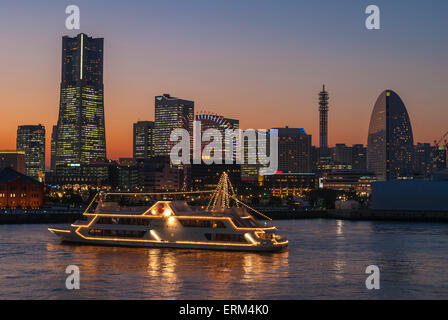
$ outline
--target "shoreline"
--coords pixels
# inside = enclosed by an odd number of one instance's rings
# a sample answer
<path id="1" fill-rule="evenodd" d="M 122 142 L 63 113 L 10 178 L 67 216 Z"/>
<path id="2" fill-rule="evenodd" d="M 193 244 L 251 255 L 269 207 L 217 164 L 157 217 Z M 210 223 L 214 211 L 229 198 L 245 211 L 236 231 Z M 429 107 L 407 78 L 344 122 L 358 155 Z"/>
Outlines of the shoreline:
<path id="1" fill-rule="evenodd" d="M 335 210 L 303 211 L 283 210 L 279 211 L 273 210 L 271 211 L 267 210 L 263 212 L 273 220 L 299 220 L 320 219 L 339 220 L 362 221 L 391 221 L 414 222 L 448 222 L 448 211 L 439 212 L 433 211 L 387 211 L 362 209 L 364 210 L 347 211 Z M 63 213 L 59 212 L 52 212 L 40 213 L 36 212 L 30 213 L 0 213 L 0 225 L 13 224 L 47 224 L 72 223 L 83 215 L 80 211 Z M 257 219 L 266 220 L 262 218 L 254 215 Z"/>
<path id="2" fill-rule="evenodd" d="M 71 212 L 69 213 L 4 213 L 0 214 L 0 225 L 23 224 L 47 224 L 72 223 L 80 217 L 82 216 L 82 213 L 76 212 Z"/>
<path id="3" fill-rule="evenodd" d="M 292 219 L 296 220 L 305 219 L 330 219 L 339 220 L 362 221 L 391 221 L 414 222 L 448 222 L 448 211 L 390 211 L 378 210 L 362 209 L 364 210 L 345 211 L 339 210 L 317 211 L 313 211 L 277 212 L 271 212 L 268 216 L 274 220 L 285 220 Z"/>

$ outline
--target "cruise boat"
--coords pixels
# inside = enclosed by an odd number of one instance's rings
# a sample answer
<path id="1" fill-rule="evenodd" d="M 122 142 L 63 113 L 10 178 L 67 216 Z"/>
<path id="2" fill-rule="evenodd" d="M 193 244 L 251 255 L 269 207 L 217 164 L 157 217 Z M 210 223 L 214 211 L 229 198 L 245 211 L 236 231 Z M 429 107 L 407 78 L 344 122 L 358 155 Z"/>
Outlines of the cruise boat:
<path id="1" fill-rule="evenodd" d="M 149 206 L 140 206 L 126 207 L 115 201 L 105 201 L 111 195 L 118 195 L 122 196 L 125 194 L 98 194 L 86 210 L 81 219 L 75 222 L 66 228 L 48 228 L 52 233 L 60 237 L 63 242 L 118 246 L 152 247 L 159 248 L 180 248 L 245 251 L 281 251 L 288 247 L 288 240 L 277 234 L 276 227 L 260 223 L 247 210 L 248 206 L 228 207 L 231 197 L 225 194 L 230 187 L 223 187 L 222 177 L 208 207 L 203 209 L 189 206 L 186 201 L 177 200 L 167 201 L 156 201 Z M 138 195 L 133 193 L 128 195 L 136 197 Z M 92 211 L 95 202 L 97 206 Z"/>

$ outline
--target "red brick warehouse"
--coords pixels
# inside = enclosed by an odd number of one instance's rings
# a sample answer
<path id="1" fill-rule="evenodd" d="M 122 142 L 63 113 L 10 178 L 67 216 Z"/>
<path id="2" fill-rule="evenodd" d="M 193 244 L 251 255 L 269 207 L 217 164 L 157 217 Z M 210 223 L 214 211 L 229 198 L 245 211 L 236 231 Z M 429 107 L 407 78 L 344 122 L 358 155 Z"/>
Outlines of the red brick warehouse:
<path id="1" fill-rule="evenodd" d="M 10 168 L 6 168 L 1 170 L 0 171 L 0 208 L 4 209 L 7 208 L 14 209 L 18 208 L 27 209 L 25 208 L 36 209 L 42 207 L 44 200 L 44 188 L 43 184 Z"/>

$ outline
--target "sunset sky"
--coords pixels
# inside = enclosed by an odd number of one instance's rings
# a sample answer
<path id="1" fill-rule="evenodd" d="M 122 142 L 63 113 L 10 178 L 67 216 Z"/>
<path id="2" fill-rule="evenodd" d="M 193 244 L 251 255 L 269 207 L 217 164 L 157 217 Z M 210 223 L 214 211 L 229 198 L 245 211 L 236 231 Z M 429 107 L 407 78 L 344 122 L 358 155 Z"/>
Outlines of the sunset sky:
<path id="1" fill-rule="evenodd" d="M 402 97 L 411 118 L 415 142 L 432 142 L 448 130 L 447 98 L 448 86 L 448 34 L 446 27 L 448 1 L 382 0 L 367 1 L 345 0 L 182 0 L 72 1 L 0 0 L 0 91 L 1 103 L 0 149 L 15 149 L 17 125 L 42 123 L 47 128 L 47 160 L 48 164 L 51 129 L 58 119 L 62 35 L 73 36 L 80 32 L 105 39 L 104 73 L 106 128 L 108 156 L 113 159 L 132 155 L 132 124 L 137 120 L 154 120 L 154 96 L 164 93 L 195 101 L 195 111 L 204 110 L 239 119 L 241 128 L 302 127 L 313 136 L 313 144 L 318 144 L 318 113 L 317 94 L 325 82 L 330 95 L 329 130 L 329 145 L 340 143 L 366 143 L 370 115 L 377 96 L 385 89 L 393 89 Z M 381 30 L 368 31 L 365 27 L 365 8 L 372 3 L 381 8 Z M 71 4 L 79 5 L 81 12 L 81 30 L 65 30 L 65 7 Z"/>

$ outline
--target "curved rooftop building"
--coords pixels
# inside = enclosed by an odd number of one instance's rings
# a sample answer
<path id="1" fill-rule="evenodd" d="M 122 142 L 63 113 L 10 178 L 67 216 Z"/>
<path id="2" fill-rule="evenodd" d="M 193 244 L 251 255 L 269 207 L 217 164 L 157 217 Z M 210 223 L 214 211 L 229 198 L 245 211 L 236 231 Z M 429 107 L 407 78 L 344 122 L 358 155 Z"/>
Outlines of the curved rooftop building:
<path id="1" fill-rule="evenodd" d="M 369 128 L 367 152 L 367 165 L 368 169 L 376 174 L 378 180 L 386 180 L 405 179 L 413 176 L 413 134 L 410 119 L 404 104 L 400 97 L 393 90 L 386 90 L 381 93 L 376 102 L 372 113 Z"/>

